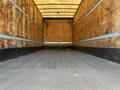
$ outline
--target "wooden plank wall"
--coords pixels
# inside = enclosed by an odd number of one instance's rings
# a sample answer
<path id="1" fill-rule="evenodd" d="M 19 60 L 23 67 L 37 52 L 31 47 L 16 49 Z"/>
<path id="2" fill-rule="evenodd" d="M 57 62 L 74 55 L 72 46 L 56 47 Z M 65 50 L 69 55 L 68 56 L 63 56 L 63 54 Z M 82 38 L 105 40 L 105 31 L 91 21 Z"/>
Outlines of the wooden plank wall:
<path id="1" fill-rule="evenodd" d="M 34 0 L 12 0 L 30 17 L 28 17 L 22 12 L 12 3 L 8 0 L 0 0 L 0 33 L 17 37 L 19 37 L 32 40 L 34 41 L 41 42 L 39 43 L 33 42 L 19 41 L 3 39 L 0 39 L 0 48 L 9 48 L 24 47 L 28 47 L 39 46 L 42 41 L 43 37 L 42 33 L 43 31 L 43 19 L 39 11 L 33 1 Z"/>
<path id="2" fill-rule="evenodd" d="M 78 42 L 81 40 L 87 39 L 93 37 L 104 35 L 114 32 L 120 32 L 120 1 L 118 0 L 103 0 L 101 4 L 99 4 L 97 8 L 93 10 L 93 12 L 87 17 L 86 17 L 89 12 L 95 7 L 100 0 L 83 0 L 74 18 L 74 28 L 73 32 L 74 40 L 74 45 L 77 46 L 94 47 L 114 47 L 119 48 L 120 46 L 120 38 L 118 37 L 114 37 L 110 39 L 105 39 L 93 41 L 83 42 Z"/>
<path id="3" fill-rule="evenodd" d="M 72 20 L 45 20 L 44 29 L 44 42 L 72 42 Z"/>

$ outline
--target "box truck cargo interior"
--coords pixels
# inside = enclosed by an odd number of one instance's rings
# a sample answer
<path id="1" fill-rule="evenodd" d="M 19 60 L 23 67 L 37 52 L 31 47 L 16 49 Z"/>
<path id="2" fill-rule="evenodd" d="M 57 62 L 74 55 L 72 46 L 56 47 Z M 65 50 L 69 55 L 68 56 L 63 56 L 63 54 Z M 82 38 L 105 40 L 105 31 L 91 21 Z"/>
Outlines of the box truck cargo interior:
<path id="1" fill-rule="evenodd" d="M 0 90 L 120 90 L 120 0 L 0 0 Z"/>

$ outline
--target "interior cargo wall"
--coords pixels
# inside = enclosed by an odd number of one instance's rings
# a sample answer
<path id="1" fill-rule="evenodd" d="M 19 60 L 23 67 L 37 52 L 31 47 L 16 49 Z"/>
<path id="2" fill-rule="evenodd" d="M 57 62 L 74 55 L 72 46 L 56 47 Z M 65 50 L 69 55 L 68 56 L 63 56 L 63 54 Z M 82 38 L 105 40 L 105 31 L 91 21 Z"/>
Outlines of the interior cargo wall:
<path id="1" fill-rule="evenodd" d="M 59 45 L 64 44 L 64 45 L 68 44 L 72 44 L 72 20 L 45 20 L 44 25 L 44 44 L 47 45 L 54 45 L 52 44 Z"/>
<path id="2" fill-rule="evenodd" d="M 39 11 L 33 1 L 34 0 L 0 0 L 0 48 L 8 48 L 25 47 L 30 47 L 39 46 L 42 44 L 43 34 L 42 36 L 43 28 L 43 19 Z"/>
<path id="3" fill-rule="evenodd" d="M 119 62 L 120 63 L 120 28 L 120 1 L 118 0 L 82 0 L 82 2 L 74 18 L 74 26 L 73 35 L 74 45 L 78 47 L 74 47 L 78 50 L 103 58 L 117 62 Z"/>
<path id="4" fill-rule="evenodd" d="M 74 18 L 74 28 L 73 32 L 74 40 L 74 45 L 77 46 L 95 47 L 108 47 L 112 48 L 114 47 L 119 48 L 120 46 L 120 13 L 120 1 L 118 0 L 83 0 Z"/>

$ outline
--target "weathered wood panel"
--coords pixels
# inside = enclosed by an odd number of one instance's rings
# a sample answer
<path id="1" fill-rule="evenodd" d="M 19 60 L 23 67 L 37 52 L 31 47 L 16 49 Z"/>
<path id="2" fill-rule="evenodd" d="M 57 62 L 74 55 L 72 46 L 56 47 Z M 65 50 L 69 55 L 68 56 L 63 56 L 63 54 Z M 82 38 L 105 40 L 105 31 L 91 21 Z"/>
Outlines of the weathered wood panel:
<path id="1" fill-rule="evenodd" d="M 24 38 L 40 42 L 44 41 L 42 40 L 43 36 L 42 34 L 43 30 L 43 19 L 39 11 L 36 6 L 32 0 L 14 0 L 17 5 L 27 14 L 27 16 L 22 12 L 12 3 L 8 0 L 0 0 L 0 33 L 1 33 L 13 36 L 18 37 Z M 5 40 L 1 40 L 0 43 L 0 47 L 3 48 L 20 47 L 36 46 L 40 45 L 40 44 L 32 42 L 23 42 L 25 41 L 20 42 L 11 40 L 7 40 L 7 39 Z"/>
<path id="2" fill-rule="evenodd" d="M 89 38 L 103 35 L 114 32 L 120 32 L 120 28 L 119 30 L 120 24 L 120 6 L 120 1 L 118 0 L 103 0 L 101 4 L 98 5 L 98 7 L 93 10 L 93 12 L 88 15 L 89 12 L 96 6 L 100 0 L 83 0 L 80 7 L 79 8 L 77 13 L 76 14 L 74 18 L 74 30 L 73 34 L 74 38 L 74 42 L 77 42 L 74 44 L 80 46 L 84 46 L 101 47 L 120 47 L 120 38 L 116 37 L 114 37 L 108 40 L 108 39 L 93 41 L 86 42 L 82 42 L 82 43 L 76 41 L 78 41 L 83 40 Z"/>

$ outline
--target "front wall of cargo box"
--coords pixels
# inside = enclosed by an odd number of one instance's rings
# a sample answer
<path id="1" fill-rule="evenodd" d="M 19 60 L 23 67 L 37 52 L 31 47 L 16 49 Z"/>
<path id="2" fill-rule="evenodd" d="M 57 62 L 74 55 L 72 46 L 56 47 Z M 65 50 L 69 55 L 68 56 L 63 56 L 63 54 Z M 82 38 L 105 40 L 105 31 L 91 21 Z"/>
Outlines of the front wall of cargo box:
<path id="1" fill-rule="evenodd" d="M 72 20 L 46 20 L 44 26 L 44 44 L 47 45 L 45 44 L 49 45 L 53 45 L 54 44 L 59 45 L 64 44 L 62 45 L 66 44 L 64 45 L 68 44 L 72 44 Z"/>

